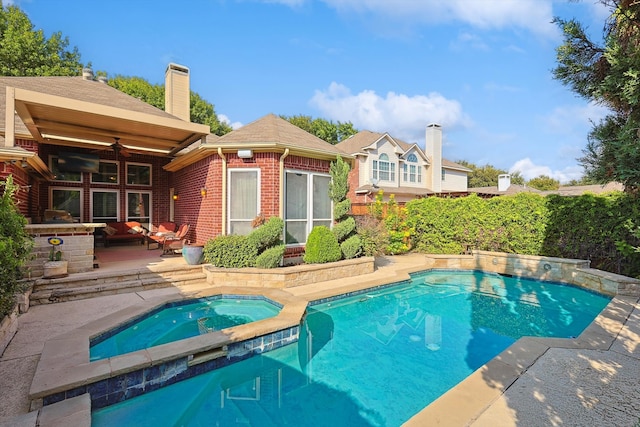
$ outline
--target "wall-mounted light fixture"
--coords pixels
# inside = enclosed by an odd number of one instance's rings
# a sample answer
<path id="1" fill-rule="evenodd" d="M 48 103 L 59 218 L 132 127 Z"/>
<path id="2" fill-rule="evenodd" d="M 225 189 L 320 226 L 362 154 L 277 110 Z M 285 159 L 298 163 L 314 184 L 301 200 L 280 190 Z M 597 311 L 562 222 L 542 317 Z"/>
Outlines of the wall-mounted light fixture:
<path id="1" fill-rule="evenodd" d="M 207 188 L 204 187 L 200 189 L 200 193 L 202 197 L 206 197 L 207 193 Z"/>
<path id="2" fill-rule="evenodd" d="M 172 196 L 172 199 L 175 201 L 179 200 L 179 196 L 178 193 L 174 193 Z"/>
<path id="3" fill-rule="evenodd" d="M 253 153 L 252 150 L 248 149 L 250 150 L 238 150 L 237 154 L 239 158 L 246 159 L 251 158 L 253 157 Z"/>

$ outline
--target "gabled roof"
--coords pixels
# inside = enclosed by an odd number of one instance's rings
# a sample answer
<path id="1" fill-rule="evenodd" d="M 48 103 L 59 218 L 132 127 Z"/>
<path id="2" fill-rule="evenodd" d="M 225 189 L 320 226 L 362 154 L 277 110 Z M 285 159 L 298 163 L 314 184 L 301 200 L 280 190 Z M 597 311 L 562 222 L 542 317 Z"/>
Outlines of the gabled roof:
<path id="1" fill-rule="evenodd" d="M 363 130 L 337 144 L 337 147 L 346 152 L 353 155 L 360 153 L 364 153 L 364 148 L 379 140 L 386 135 L 405 152 L 415 148 L 425 160 L 428 160 L 427 156 L 419 145 L 415 143 L 411 144 L 403 141 L 397 138 L 393 137 L 386 133 L 380 133 Z M 467 172 L 471 172 L 471 170 L 459 164 L 446 159 L 442 157 L 442 167 Z"/>
<path id="2" fill-rule="evenodd" d="M 250 149 L 256 152 L 283 152 L 289 149 L 289 153 L 317 159 L 335 160 L 338 155 L 348 160 L 351 156 L 335 146 L 307 132 L 274 114 L 269 114 L 240 128 L 226 134 L 214 141 L 203 144 L 186 154 L 175 159 L 165 166 L 165 170 L 176 171 L 219 150 L 225 153 L 237 152 L 237 150 Z"/>
<path id="3" fill-rule="evenodd" d="M 111 145 L 115 137 L 119 137 L 122 144 L 131 148 L 137 147 L 141 149 L 158 150 L 172 154 L 205 136 L 210 132 L 208 126 L 187 122 L 126 94 L 103 83 L 78 77 L 61 77 L 0 77 L 0 131 L 4 136 L 6 129 L 7 87 L 15 100 L 15 137 L 20 138 L 34 139 L 39 142 L 93 148 L 97 145 Z"/>

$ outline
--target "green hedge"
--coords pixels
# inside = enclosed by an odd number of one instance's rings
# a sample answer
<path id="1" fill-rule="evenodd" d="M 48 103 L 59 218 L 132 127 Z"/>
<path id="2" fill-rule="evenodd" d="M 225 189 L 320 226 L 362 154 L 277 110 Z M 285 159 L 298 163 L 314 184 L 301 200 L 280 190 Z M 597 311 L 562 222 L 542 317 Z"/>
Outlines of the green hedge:
<path id="1" fill-rule="evenodd" d="M 361 239 L 359 235 L 354 235 L 344 240 L 340 245 L 341 251 L 344 259 L 352 259 L 357 257 L 361 255 L 363 250 L 362 247 L 362 243 Z"/>
<path id="2" fill-rule="evenodd" d="M 230 268 L 237 268 L 250 267 L 254 266 L 258 252 L 255 245 L 250 242 L 247 236 L 237 235 L 225 235 L 214 238 L 208 241 L 205 245 L 203 253 L 205 262 L 209 263 L 217 267 Z"/>
<path id="3" fill-rule="evenodd" d="M 267 248 L 276 245 L 281 241 L 284 227 L 284 221 L 278 217 L 271 217 L 262 225 L 251 232 L 248 236 L 250 243 L 253 244 L 258 252 L 262 252 Z"/>
<path id="4" fill-rule="evenodd" d="M 342 255 L 338 241 L 335 236 L 329 228 L 325 226 L 315 226 L 312 230 L 308 237 L 303 258 L 304 262 L 309 264 L 333 262 L 340 260 Z"/>
<path id="5" fill-rule="evenodd" d="M 279 267 L 285 251 L 285 245 L 284 244 L 272 247 L 271 247 L 262 252 L 260 255 L 258 255 L 255 261 L 255 267 L 260 268 L 274 268 Z"/>

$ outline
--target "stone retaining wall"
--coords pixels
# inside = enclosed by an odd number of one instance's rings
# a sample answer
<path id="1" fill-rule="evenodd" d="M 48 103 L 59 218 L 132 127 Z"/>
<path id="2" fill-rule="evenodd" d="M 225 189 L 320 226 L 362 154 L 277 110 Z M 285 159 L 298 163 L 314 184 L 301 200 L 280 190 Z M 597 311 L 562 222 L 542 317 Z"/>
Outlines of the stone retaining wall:
<path id="1" fill-rule="evenodd" d="M 203 267 L 206 274 L 208 283 L 216 285 L 232 284 L 236 286 L 245 286 L 275 288 L 287 288 L 331 280 L 346 278 L 374 272 L 374 257 L 364 257 L 324 264 L 307 264 L 270 269 L 248 268 L 235 269 L 227 268 L 219 268 L 208 265 Z"/>
<path id="2" fill-rule="evenodd" d="M 538 256 L 511 254 L 482 251 L 473 251 L 472 255 L 426 255 L 426 268 L 444 268 L 472 270 L 479 270 L 522 277 L 527 277 L 550 281 L 573 284 L 608 295 L 629 295 L 640 296 L 640 280 L 595 269 L 590 268 L 590 261 Z"/>

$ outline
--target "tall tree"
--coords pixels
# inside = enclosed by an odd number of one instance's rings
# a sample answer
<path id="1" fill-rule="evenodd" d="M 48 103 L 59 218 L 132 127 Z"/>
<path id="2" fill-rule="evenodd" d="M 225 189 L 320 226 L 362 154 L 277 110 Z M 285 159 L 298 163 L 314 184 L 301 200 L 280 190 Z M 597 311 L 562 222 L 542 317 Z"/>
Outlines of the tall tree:
<path id="1" fill-rule="evenodd" d="M 602 4 L 610 8 L 611 13 L 604 26 L 602 45 L 592 41 L 583 26 L 575 20 L 554 19 L 564 33 L 564 43 L 557 48 L 557 65 L 553 76 L 585 99 L 608 107 L 611 113 L 594 126 L 589 135 L 584 154 L 579 160 L 585 169 L 588 179 L 601 183 L 616 181 L 622 182 L 628 191 L 637 192 L 640 187 L 640 149 L 638 142 L 640 138 L 640 50 L 640 3 L 636 0 L 598 0 Z"/>
<path id="2" fill-rule="evenodd" d="M 546 175 L 541 175 L 530 180 L 529 180 L 527 184 L 529 187 L 543 191 L 550 190 L 557 190 L 560 185 L 559 181 L 552 178 Z"/>
<path id="3" fill-rule="evenodd" d="M 468 187 L 472 188 L 498 186 L 498 177 L 502 174 L 509 174 L 511 177 L 511 184 L 524 185 L 525 181 L 520 172 L 518 171 L 511 173 L 505 170 L 499 169 L 491 165 L 478 166 L 475 164 L 464 160 L 460 160 L 455 162 L 472 170 L 468 177 Z"/>
<path id="4" fill-rule="evenodd" d="M 63 37 L 60 32 L 56 32 L 47 40 L 42 30 L 35 30 L 33 25 L 25 13 L 16 6 L 4 6 L 0 0 L 0 75 L 7 76 L 68 76 L 79 75 L 82 66 L 77 48 L 68 49 L 69 42 L 67 37 Z"/>
<path id="5" fill-rule="evenodd" d="M 354 128 L 351 122 L 335 122 L 320 118 L 312 119 L 312 116 L 301 115 L 286 117 L 288 116 L 281 115 L 281 117 L 298 127 L 334 145 L 347 138 L 358 133 L 358 130 Z"/>
<path id="6" fill-rule="evenodd" d="M 164 109 L 165 97 L 165 85 L 153 84 L 140 77 L 130 77 L 117 75 L 107 81 L 109 85 L 129 95 L 137 98 L 159 109 Z M 190 118 L 192 122 L 210 126 L 211 133 L 221 136 L 233 130 L 229 125 L 219 120 L 215 112 L 213 105 L 202 98 L 198 93 L 191 91 L 190 96 Z"/>

